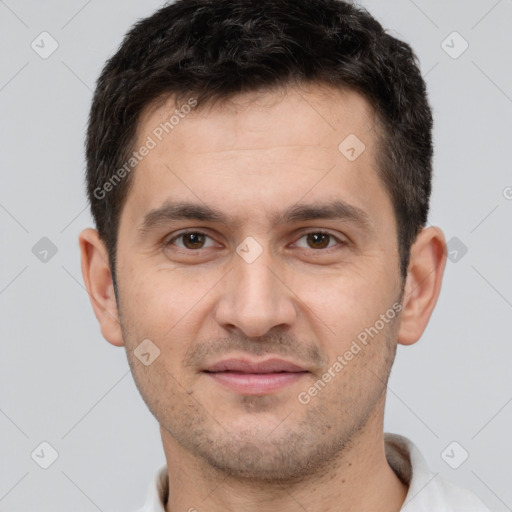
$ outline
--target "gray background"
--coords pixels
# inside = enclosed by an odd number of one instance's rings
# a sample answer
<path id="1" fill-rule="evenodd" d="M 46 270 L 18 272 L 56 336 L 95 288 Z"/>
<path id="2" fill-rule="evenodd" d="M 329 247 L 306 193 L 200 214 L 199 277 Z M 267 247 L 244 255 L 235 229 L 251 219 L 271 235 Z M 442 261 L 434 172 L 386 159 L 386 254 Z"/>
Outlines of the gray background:
<path id="1" fill-rule="evenodd" d="M 83 187 L 83 139 L 94 83 L 105 61 L 117 48 L 124 33 L 136 20 L 152 13 L 161 1 L 0 0 L 0 125 L 1 155 L 0 222 L 2 233 L 0 264 L 1 357 L 0 364 L 0 511 L 127 511 L 141 505 L 156 468 L 165 462 L 156 421 L 148 412 L 133 383 L 123 349 L 112 347 L 102 337 L 82 283 L 77 237 L 80 230 L 91 225 Z M 511 0 L 453 1 L 400 0 L 381 2 L 374 0 L 362 3 L 394 34 L 412 44 L 419 57 L 428 86 L 435 119 L 435 176 L 430 223 L 443 227 L 451 251 L 439 304 L 421 341 L 412 347 L 400 347 L 389 385 L 385 430 L 407 435 L 420 447 L 433 471 L 474 490 L 493 511 L 512 510 L 512 446 L 510 439 L 512 421 L 511 336 L 512 280 L 511 263 L 512 176 L 510 163 L 512 108 L 512 4 Z M 40 47 L 43 30 L 58 42 L 58 49 L 45 60 L 30 47 L 33 40 Z M 48 441 L 60 455 L 47 470 L 37 465 L 50 462 L 50 451 L 39 443 Z M 464 448 L 470 456 L 457 470 L 449 467 L 461 462 Z M 54 254 L 42 238 L 47 237 L 58 251 Z M 44 39 L 44 51 L 51 49 L 51 39 Z M 443 452 L 455 440 L 455 451 Z M 470 47 L 453 59 L 464 47 L 464 39 Z"/>

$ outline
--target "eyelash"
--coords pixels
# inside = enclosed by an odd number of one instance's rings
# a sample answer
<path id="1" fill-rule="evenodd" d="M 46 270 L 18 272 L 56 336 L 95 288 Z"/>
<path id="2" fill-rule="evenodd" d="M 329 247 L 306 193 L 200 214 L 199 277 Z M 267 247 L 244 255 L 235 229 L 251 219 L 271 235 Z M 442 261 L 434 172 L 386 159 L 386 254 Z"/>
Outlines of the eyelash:
<path id="1" fill-rule="evenodd" d="M 319 252 L 326 252 L 338 246 L 342 247 L 348 245 L 347 241 L 342 240 L 331 233 L 326 231 L 320 230 L 314 230 L 303 233 L 298 240 L 299 240 L 311 234 L 315 234 L 324 235 L 330 237 L 330 239 L 334 239 L 337 243 L 336 245 L 324 248 L 319 249 L 309 248 L 299 248 L 304 250 L 308 249 L 312 251 Z M 165 241 L 163 245 L 166 247 L 173 245 L 173 242 L 187 235 L 193 234 L 198 235 L 204 236 L 212 240 L 214 240 L 208 234 L 200 231 L 195 231 L 189 230 L 180 233 Z M 190 249 L 183 247 L 176 246 L 178 249 L 186 252 L 193 253 L 201 250 L 206 248 L 204 247 L 197 249 Z"/>

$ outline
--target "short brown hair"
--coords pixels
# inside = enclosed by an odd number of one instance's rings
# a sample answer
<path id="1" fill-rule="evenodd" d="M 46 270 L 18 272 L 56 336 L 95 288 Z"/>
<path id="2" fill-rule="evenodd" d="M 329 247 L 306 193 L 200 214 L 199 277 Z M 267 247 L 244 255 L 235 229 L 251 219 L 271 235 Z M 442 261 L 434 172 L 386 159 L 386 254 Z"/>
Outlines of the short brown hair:
<path id="1" fill-rule="evenodd" d="M 354 90 L 362 94 L 374 108 L 383 131 L 379 146 L 379 175 L 392 201 L 397 222 L 401 274 L 406 277 L 411 245 L 427 220 L 431 189 L 432 159 L 432 115 L 427 99 L 425 84 L 410 46 L 386 33 L 380 24 L 364 9 L 340 0 L 178 0 L 135 24 L 125 37 L 118 51 L 106 64 L 98 80 L 90 114 L 86 145 L 88 199 L 98 231 L 107 248 L 115 286 L 116 245 L 119 220 L 131 181 L 131 173 L 124 173 L 105 194 L 105 183 L 118 177 L 133 148 L 138 119 L 143 109 L 165 95 L 175 95 L 177 104 L 184 98 L 193 96 L 197 101 L 197 107 L 242 93 L 297 83 L 320 83 Z"/>

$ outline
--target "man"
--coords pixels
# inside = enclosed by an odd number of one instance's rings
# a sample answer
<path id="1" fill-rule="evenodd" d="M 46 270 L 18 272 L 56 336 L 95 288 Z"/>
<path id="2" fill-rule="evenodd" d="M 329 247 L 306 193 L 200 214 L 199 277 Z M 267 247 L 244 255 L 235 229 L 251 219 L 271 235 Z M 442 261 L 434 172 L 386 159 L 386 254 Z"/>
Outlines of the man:
<path id="1" fill-rule="evenodd" d="M 94 96 L 87 138 L 87 187 L 97 230 L 87 229 L 80 236 L 83 275 L 103 336 L 113 345 L 124 346 L 136 384 L 160 428 L 167 463 L 156 476 L 143 511 L 211 511 L 486 511 L 475 495 L 431 474 L 417 448 L 403 436 L 382 433 L 386 386 L 398 344 L 414 344 L 423 333 L 439 295 L 446 258 L 443 232 L 426 224 L 431 187 L 432 119 L 423 82 L 411 47 L 389 36 L 365 10 L 337 0 L 179 0 L 136 24 L 104 68 Z"/>

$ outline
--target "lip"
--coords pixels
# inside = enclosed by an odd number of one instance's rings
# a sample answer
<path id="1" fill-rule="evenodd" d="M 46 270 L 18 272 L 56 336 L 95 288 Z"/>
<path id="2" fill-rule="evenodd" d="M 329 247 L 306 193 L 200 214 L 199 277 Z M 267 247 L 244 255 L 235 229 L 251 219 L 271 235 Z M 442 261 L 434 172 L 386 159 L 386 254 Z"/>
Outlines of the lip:
<path id="1" fill-rule="evenodd" d="M 273 358 L 258 362 L 240 358 L 232 358 L 230 359 L 223 360 L 207 367 L 205 371 L 210 372 L 220 372 L 229 371 L 243 373 L 260 374 L 264 374 L 282 372 L 302 372 L 306 371 L 305 369 L 288 361 L 276 358 Z"/>
<path id="2" fill-rule="evenodd" d="M 249 395 L 259 395 L 274 392 L 296 382 L 309 372 L 303 368 L 297 365 L 285 360 L 275 358 L 258 362 L 245 359 L 229 359 L 218 362 L 208 367 L 204 372 L 208 376 L 224 387 L 239 393 Z"/>

